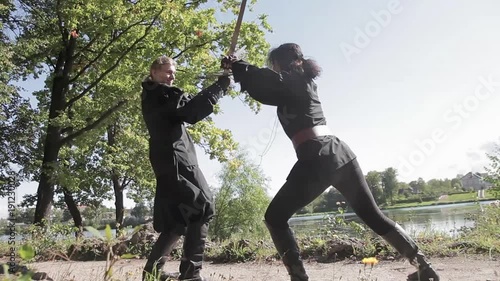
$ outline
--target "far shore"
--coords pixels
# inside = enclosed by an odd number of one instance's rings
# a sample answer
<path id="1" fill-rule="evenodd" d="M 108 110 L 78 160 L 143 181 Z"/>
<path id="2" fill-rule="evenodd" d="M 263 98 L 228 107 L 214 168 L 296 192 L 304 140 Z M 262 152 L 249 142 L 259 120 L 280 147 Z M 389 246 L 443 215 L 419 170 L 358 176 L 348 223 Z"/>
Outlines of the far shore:
<path id="1" fill-rule="evenodd" d="M 485 198 L 483 199 L 468 200 L 454 201 L 453 202 L 447 201 L 431 201 L 419 203 L 413 203 L 397 204 L 390 206 L 379 207 L 382 211 L 389 210 L 415 208 L 434 206 L 450 205 L 470 203 L 489 202 L 493 202 L 497 199 L 489 198 Z M 328 212 L 314 213 L 300 214 L 292 217 L 304 217 L 325 215 L 332 215 L 341 214 L 337 211 L 335 212 Z M 346 213 L 352 212 L 348 207 Z"/>

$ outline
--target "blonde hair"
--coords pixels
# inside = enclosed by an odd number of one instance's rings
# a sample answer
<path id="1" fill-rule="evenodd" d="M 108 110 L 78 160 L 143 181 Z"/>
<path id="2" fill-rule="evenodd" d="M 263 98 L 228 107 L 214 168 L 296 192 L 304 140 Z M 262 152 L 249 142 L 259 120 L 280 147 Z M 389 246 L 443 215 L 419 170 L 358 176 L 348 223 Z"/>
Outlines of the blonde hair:
<path id="1" fill-rule="evenodd" d="M 152 70 L 156 70 L 160 69 L 162 65 L 164 65 L 169 64 L 173 66 L 177 66 L 177 64 L 174 59 L 165 55 L 162 55 L 154 60 L 150 67 L 150 75 Z"/>

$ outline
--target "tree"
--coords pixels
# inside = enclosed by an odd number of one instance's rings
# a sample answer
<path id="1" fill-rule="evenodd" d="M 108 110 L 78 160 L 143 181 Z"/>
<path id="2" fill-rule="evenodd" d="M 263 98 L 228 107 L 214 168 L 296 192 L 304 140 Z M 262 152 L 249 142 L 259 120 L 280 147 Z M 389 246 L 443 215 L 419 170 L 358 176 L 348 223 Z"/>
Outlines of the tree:
<path id="1" fill-rule="evenodd" d="M 201 6 L 208 1 L 163 1 L 153 0 L 131 1 L 75 1 L 49 1 L 19 0 L 12 6 L 17 8 L 16 13 L 7 15 L 6 19 L 13 34 L 13 64 L 21 68 L 22 77 L 33 75 L 34 80 L 44 76 L 46 87 L 34 94 L 39 103 L 40 116 L 44 117 L 44 130 L 39 139 L 41 153 L 38 158 L 31 160 L 39 165 L 31 170 L 32 179 L 39 182 L 36 198 L 35 224 L 41 224 L 48 215 L 53 203 L 55 193 L 65 191 L 68 196 L 75 191 L 58 183 L 54 175 L 72 158 L 62 154 L 77 147 L 82 139 L 88 138 L 90 132 L 99 129 L 103 130 L 111 124 L 109 120 L 130 103 L 139 104 L 140 80 L 136 73 L 146 74 L 150 61 L 159 54 L 166 54 L 178 59 L 180 86 L 190 93 L 194 93 L 209 80 L 199 83 L 199 75 L 219 69 L 216 56 L 228 47 L 234 23 L 219 23 L 215 18 L 216 8 L 205 8 Z M 240 46 L 245 46 L 251 61 L 261 63 L 269 47 L 264 38 L 264 30 L 269 30 L 265 17 L 260 17 L 258 22 L 244 23 L 242 27 Z M 211 156 L 235 146 L 228 132 L 222 133 L 208 120 L 189 129 L 200 134 L 193 134 L 196 142 L 209 144 Z M 238 2 L 230 0 L 225 1 L 219 0 L 222 9 L 237 12 Z M 249 105 L 256 107 L 254 101 L 247 99 Z"/>
<path id="2" fill-rule="evenodd" d="M 451 180 L 447 179 L 432 179 L 427 182 L 427 186 L 426 190 L 425 195 L 431 196 L 438 197 L 442 194 L 448 193 L 452 191 L 452 187 Z"/>
<path id="3" fill-rule="evenodd" d="M 15 90 L 4 91 L 0 90 L 0 184 L 0 197 L 12 195 L 25 177 L 25 171 L 23 168 L 23 164 L 30 161 L 30 156 L 36 146 L 33 136 L 36 136 L 36 129 L 35 120 L 29 117 L 35 115 L 35 110 L 32 109 L 28 101 L 20 96 Z"/>
<path id="4" fill-rule="evenodd" d="M 374 198 L 378 205 L 385 204 L 387 200 L 386 199 L 383 192 L 382 185 L 382 175 L 380 172 L 376 171 L 369 171 L 365 177 L 367 183 Z"/>
<path id="5" fill-rule="evenodd" d="M 404 182 L 398 182 L 397 188 L 398 192 L 398 195 L 402 195 L 407 198 L 408 197 L 411 195 L 411 188 L 409 184 Z"/>
<path id="6" fill-rule="evenodd" d="M 221 182 L 221 186 L 215 190 L 214 199 L 215 197 L 216 214 L 209 231 L 212 237 L 218 239 L 226 239 L 235 234 L 239 234 L 244 236 L 264 234 L 266 230 L 263 221 L 264 214 L 270 200 L 266 192 L 268 180 L 264 176 L 261 170 L 255 164 L 251 162 L 243 152 L 239 152 L 235 158 L 223 164 L 219 178 Z"/>
<path id="7" fill-rule="evenodd" d="M 462 183 L 460 179 L 461 178 L 453 178 L 451 181 L 451 185 L 453 189 L 458 190 L 462 189 Z"/>
<path id="8" fill-rule="evenodd" d="M 391 167 L 385 170 L 382 174 L 382 182 L 384 194 L 388 202 L 392 205 L 393 203 L 394 195 L 395 191 L 397 191 L 398 184 L 397 177 L 397 170 Z"/>
<path id="9" fill-rule="evenodd" d="M 344 196 L 336 189 L 332 187 L 332 188 L 328 189 L 328 191 L 324 192 L 317 198 L 311 203 L 313 207 L 312 211 L 315 213 L 324 212 L 330 212 L 337 211 L 339 206 L 341 202 L 346 202 L 346 200 Z"/>
<path id="10" fill-rule="evenodd" d="M 422 193 L 427 189 L 427 185 L 425 181 L 421 178 L 417 178 L 419 179 L 417 181 L 413 181 L 409 183 L 410 187 L 412 188 L 414 193 Z"/>
<path id="11" fill-rule="evenodd" d="M 90 205 L 92 206 L 87 206 L 83 209 L 82 214 L 83 217 L 85 222 L 85 226 L 99 227 L 103 217 L 104 209 L 102 205 L 98 206 L 93 205 L 95 206 Z"/>
<path id="12" fill-rule="evenodd" d="M 489 158 L 490 162 L 489 166 L 485 168 L 488 174 L 487 178 L 486 176 L 486 181 L 492 184 L 492 188 L 491 189 L 493 194 L 496 199 L 500 199 L 500 145 L 497 145 L 492 153 L 488 153 L 487 156 Z"/>
<path id="13" fill-rule="evenodd" d="M 32 218 L 34 214 L 35 210 L 34 208 L 17 208 L 12 212 L 14 212 L 14 216 L 16 219 L 16 223 L 32 224 Z"/>
<path id="14" fill-rule="evenodd" d="M 35 145 L 34 141 L 36 134 L 35 128 L 36 124 L 32 118 L 35 114 L 35 110 L 31 108 L 29 101 L 21 96 L 22 89 L 12 83 L 18 76 L 19 67 L 12 61 L 15 54 L 14 45 L 9 39 L 8 28 L 11 26 L 8 21 L 14 6 L 11 1 L 3 1 L 0 5 L 0 68 L 2 71 L 0 73 L 0 197 L 9 196 L 15 191 L 24 177 L 24 172 L 22 168 L 22 164 L 31 160 L 29 156 L 32 149 Z M 6 27 L 3 23 L 7 23 Z"/>
<path id="15" fill-rule="evenodd" d="M 144 220 L 144 219 L 147 215 L 148 217 L 149 211 L 148 207 L 143 203 L 145 202 L 141 202 L 137 204 L 136 204 L 134 208 L 131 211 L 131 215 L 137 218 Z"/>

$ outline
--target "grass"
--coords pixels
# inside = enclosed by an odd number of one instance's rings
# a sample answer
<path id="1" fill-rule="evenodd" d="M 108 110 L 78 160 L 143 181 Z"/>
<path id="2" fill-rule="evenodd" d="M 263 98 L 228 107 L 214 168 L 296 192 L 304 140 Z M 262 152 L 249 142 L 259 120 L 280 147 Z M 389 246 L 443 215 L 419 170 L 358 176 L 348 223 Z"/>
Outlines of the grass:
<path id="1" fill-rule="evenodd" d="M 436 200 L 420 202 L 406 203 L 397 203 L 393 205 L 387 206 L 382 206 L 381 209 L 383 210 L 404 208 L 423 207 L 428 206 L 443 205 L 459 203 L 463 203 L 483 201 L 496 200 L 495 196 L 491 190 L 486 190 L 484 199 L 477 199 L 477 192 L 473 192 L 453 194 L 446 197 L 440 200 Z M 294 215 L 294 217 L 302 217 L 313 216 L 339 214 L 336 210 L 331 212 L 326 212 L 308 213 L 304 214 Z"/>
<path id="2" fill-rule="evenodd" d="M 453 202 L 476 200 L 477 198 L 477 194 L 476 192 L 472 192 L 470 193 L 464 193 L 454 194 L 450 195 L 445 199 L 442 201 Z M 493 192 L 490 190 L 486 190 L 485 193 L 485 199 L 490 200 L 496 199 L 495 198 Z"/>
<path id="3" fill-rule="evenodd" d="M 447 196 L 440 200 L 427 201 L 419 203 L 420 202 L 410 203 L 398 203 L 390 206 L 386 206 L 382 209 L 393 209 L 402 208 L 421 207 L 426 206 L 441 205 L 459 203 L 463 203 L 481 201 L 485 201 L 494 200 L 495 196 L 491 190 L 486 190 L 484 199 L 477 199 L 477 192 L 473 192 L 453 194 Z"/>

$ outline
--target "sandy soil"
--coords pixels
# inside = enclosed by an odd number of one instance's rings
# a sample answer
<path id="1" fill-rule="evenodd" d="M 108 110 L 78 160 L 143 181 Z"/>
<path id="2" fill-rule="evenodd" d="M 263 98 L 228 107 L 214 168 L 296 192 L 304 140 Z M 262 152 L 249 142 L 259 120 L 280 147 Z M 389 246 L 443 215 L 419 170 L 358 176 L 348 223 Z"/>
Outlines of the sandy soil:
<path id="1" fill-rule="evenodd" d="M 456 257 L 454 258 L 436 258 L 432 260 L 434 266 L 439 271 L 442 281 L 500 281 L 500 260 L 491 260 L 486 257 Z M 204 266 L 203 275 L 213 281 L 233 280 L 244 281 L 290 281 L 281 262 L 267 263 L 217 264 L 207 262 Z M 55 281 L 76 281 L 103 280 L 103 274 L 106 262 L 62 262 L 55 261 L 31 264 L 33 268 L 48 273 Z M 331 281 L 335 280 L 350 281 L 359 281 L 363 270 L 363 265 L 358 262 L 341 262 L 324 264 L 313 262 L 305 264 L 311 281 Z M 370 278 L 365 280 L 376 281 L 405 281 L 407 274 L 413 272 L 413 267 L 407 263 L 400 261 L 382 261 L 373 268 Z M 121 280 L 140 281 L 141 272 L 146 260 L 120 260 L 115 264 L 114 269 L 113 280 Z M 173 261 L 166 264 L 165 269 L 169 272 L 176 272 L 179 263 Z M 369 267 L 366 267 L 366 274 L 368 277 Z"/>

